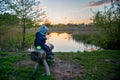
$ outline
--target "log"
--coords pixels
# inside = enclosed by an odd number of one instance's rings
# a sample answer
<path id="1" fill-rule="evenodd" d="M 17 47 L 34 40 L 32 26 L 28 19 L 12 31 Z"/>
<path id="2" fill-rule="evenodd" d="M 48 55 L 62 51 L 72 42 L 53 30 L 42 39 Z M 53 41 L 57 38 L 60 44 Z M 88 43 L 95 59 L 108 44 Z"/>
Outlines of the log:
<path id="1" fill-rule="evenodd" d="M 31 59 L 36 62 L 40 62 L 44 60 L 42 59 L 46 59 L 47 56 L 46 55 L 45 51 L 41 49 L 42 50 L 36 51 L 32 51 L 31 54 Z"/>
<path id="2" fill-rule="evenodd" d="M 42 50 L 37 51 L 39 50 L 33 51 L 31 53 L 31 59 L 36 62 L 37 62 L 34 67 L 34 73 L 35 73 L 38 67 L 38 65 L 41 61 L 43 63 L 45 68 L 46 74 L 48 76 L 50 76 L 50 69 L 46 60 L 46 58 L 47 56 L 45 51 L 41 49 Z M 51 50 L 55 47 L 51 44 L 48 45 Z"/>
<path id="3" fill-rule="evenodd" d="M 47 77 L 48 76 L 50 76 L 50 70 L 47 62 L 44 58 L 43 62 L 45 69 Z"/>

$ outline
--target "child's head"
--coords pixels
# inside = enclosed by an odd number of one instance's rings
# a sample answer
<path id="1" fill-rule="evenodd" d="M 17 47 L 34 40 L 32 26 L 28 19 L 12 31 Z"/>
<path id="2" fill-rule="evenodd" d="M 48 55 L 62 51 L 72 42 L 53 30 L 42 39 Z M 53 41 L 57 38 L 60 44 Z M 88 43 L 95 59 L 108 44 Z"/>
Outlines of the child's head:
<path id="1" fill-rule="evenodd" d="M 44 25 L 41 25 L 40 28 L 40 33 L 44 35 L 48 32 L 48 28 Z"/>

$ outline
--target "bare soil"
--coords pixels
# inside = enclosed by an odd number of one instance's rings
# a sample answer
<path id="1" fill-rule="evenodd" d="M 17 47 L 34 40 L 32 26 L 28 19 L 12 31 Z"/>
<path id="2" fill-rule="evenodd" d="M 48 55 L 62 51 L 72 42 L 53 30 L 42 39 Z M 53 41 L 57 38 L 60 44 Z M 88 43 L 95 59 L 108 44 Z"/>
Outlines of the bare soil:
<path id="1" fill-rule="evenodd" d="M 34 66 L 35 64 L 36 63 L 32 61 L 29 59 L 25 59 L 27 60 L 22 60 L 15 63 L 15 66 L 18 67 L 22 66 L 27 67 Z"/>
<path id="2" fill-rule="evenodd" d="M 55 78 L 55 80 L 75 80 L 76 77 L 81 77 L 83 74 L 83 70 L 84 66 L 79 64 L 73 63 L 69 61 L 62 60 L 56 57 L 55 58 L 54 62 L 50 67 L 50 69 L 53 74 L 54 74 Z M 25 60 L 22 60 L 15 63 L 16 68 L 17 67 L 24 66 L 24 67 L 33 66 L 35 65 L 35 62 L 34 62 L 29 59 Z"/>
<path id="3" fill-rule="evenodd" d="M 57 58 L 56 58 L 54 63 L 51 67 L 51 71 L 54 73 L 56 80 L 75 80 L 76 77 L 81 77 L 83 73 L 83 70 L 84 66 L 73 63 L 72 63 L 69 61 L 61 60 Z"/>

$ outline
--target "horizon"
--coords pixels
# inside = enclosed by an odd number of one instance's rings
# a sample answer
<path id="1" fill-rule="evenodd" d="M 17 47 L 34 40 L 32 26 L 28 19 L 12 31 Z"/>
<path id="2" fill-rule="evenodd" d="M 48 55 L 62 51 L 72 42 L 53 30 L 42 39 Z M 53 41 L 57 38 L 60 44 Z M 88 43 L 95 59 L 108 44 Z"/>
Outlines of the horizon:
<path id="1" fill-rule="evenodd" d="M 46 16 L 47 16 L 45 20 L 43 21 L 54 25 L 55 24 L 69 24 L 67 23 L 76 24 L 83 24 L 81 23 L 87 24 L 92 23 L 91 17 L 92 18 L 95 12 L 99 11 L 103 11 L 105 7 L 110 7 L 111 0 L 83 0 L 85 1 L 77 0 L 58 0 L 60 1 L 56 0 L 40 0 L 41 2 L 40 6 L 38 7 L 40 8 L 45 11 L 46 11 Z"/>

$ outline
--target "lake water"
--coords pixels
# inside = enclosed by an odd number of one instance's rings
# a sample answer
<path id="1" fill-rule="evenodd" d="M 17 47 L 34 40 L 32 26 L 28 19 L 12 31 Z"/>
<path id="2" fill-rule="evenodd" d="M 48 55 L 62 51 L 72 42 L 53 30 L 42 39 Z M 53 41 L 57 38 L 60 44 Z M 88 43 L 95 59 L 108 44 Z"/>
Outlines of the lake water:
<path id="1" fill-rule="evenodd" d="M 54 45 L 54 46 L 53 52 L 75 52 L 79 51 L 82 52 L 87 51 L 91 51 L 100 49 L 101 48 L 94 45 L 86 44 L 82 42 L 78 42 L 73 39 L 71 35 L 72 34 L 65 33 L 67 32 L 61 33 L 53 32 L 55 33 L 49 33 L 51 34 L 47 35 L 47 43 L 50 43 Z"/>
<path id="2" fill-rule="evenodd" d="M 62 33 L 52 32 L 54 33 L 49 33 L 51 34 L 47 35 L 47 41 L 46 41 L 48 45 L 49 43 L 54 45 L 54 49 L 51 51 L 56 52 L 74 52 L 81 51 L 79 52 L 89 51 L 90 52 L 91 51 L 100 49 L 101 48 L 94 45 L 88 44 L 86 44 L 82 42 L 78 42 L 72 38 L 71 34 L 65 33 L 67 32 Z M 28 49 L 28 51 L 32 51 L 35 49 L 31 47 L 31 48 Z"/>

